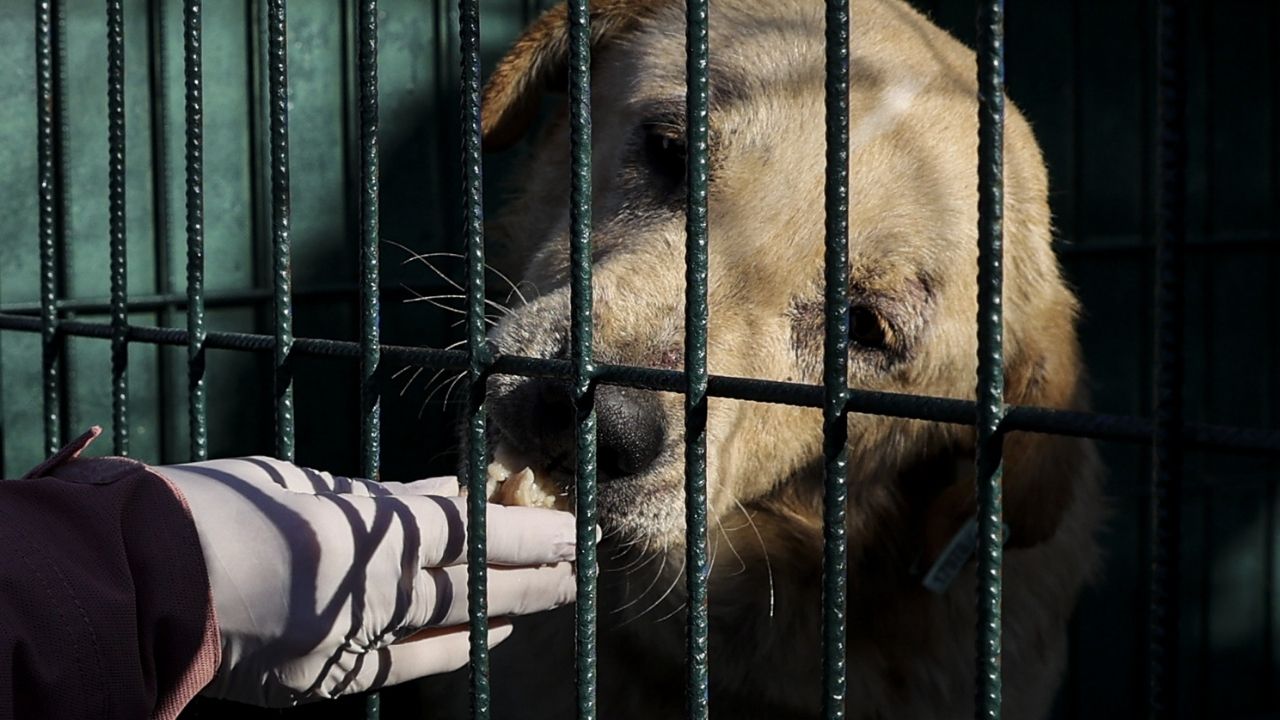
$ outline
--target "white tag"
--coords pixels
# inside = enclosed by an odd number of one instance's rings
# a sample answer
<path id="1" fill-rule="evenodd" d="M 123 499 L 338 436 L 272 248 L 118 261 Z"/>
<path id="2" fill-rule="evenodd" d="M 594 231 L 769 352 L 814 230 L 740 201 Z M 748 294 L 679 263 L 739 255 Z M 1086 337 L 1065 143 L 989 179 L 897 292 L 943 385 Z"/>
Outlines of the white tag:
<path id="1" fill-rule="evenodd" d="M 939 594 L 944 593 L 972 556 L 976 548 L 978 528 L 976 518 L 970 518 L 956 533 L 923 578 L 922 585 L 930 591 Z M 1002 524 L 1002 542 L 1007 542 L 1009 535 L 1008 524 Z"/>

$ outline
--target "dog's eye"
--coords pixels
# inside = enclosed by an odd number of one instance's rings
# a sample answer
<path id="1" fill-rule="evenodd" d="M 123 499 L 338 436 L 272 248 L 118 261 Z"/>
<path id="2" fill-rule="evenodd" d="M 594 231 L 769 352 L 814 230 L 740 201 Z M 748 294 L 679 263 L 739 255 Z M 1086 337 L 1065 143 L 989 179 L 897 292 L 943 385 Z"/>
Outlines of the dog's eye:
<path id="1" fill-rule="evenodd" d="M 852 343 L 865 349 L 874 350 L 880 350 L 885 348 L 887 337 L 883 321 L 875 311 L 869 307 L 855 305 L 850 307 L 849 324 L 849 338 Z"/>
<path id="2" fill-rule="evenodd" d="M 642 144 L 646 162 L 653 171 L 673 186 L 678 184 L 684 180 L 686 169 L 686 148 L 684 139 L 678 134 L 673 133 L 670 125 L 648 124 L 643 127 L 644 139 Z"/>

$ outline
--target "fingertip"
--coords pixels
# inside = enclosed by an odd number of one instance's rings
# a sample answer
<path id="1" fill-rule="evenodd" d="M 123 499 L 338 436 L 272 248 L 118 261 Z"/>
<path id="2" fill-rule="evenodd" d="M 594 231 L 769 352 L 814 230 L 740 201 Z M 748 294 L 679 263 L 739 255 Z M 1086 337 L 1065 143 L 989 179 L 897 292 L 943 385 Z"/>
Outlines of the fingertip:
<path id="1" fill-rule="evenodd" d="M 490 622 L 488 637 L 488 646 L 492 648 L 509 638 L 514 631 L 514 627 L 510 621 L 503 618 L 492 618 Z"/>
<path id="2" fill-rule="evenodd" d="M 424 495 L 457 496 L 460 494 L 460 486 L 456 476 L 442 476 L 422 479 L 400 484 L 394 492 L 407 494 Z"/>
<path id="3" fill-rule="evenodd" d="M 576 527 L 574 517 L 569 513 L 539 508 L 513 507 L 490 504 L 488 510 L 487 522 L 489 534 L 488 558 L 491 563 L 502 565 L 532 565 L 554 563 L 573 559 L 576 555 Z"/>

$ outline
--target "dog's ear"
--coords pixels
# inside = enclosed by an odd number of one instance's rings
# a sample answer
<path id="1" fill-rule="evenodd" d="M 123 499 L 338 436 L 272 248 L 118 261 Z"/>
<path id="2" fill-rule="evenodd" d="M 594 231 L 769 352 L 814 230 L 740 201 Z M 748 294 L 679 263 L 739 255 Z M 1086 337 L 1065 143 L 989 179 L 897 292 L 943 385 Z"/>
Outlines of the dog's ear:
<path id="1" fill-rule="evenodd" d="M 498 150 L 508 147 L 518 141 L 531 123 L 543 92 L 566 87 L 567 62 L 569 50 L 567 6 L 559 4 L 545 12 L 522 35 L 495 68 L 484 89 L 482 104 L 482 122 L 483 142 L 486 150 Z M 598 0 L 590 5 L 590 25 L 593 48 L 619 36 L 634 26 L 638 20 L 663 4 L 657 0 Z"/>
<path id="2" fill-rule="evenodd" d="M 1003 502 L 1005 523 L 1009 526 L 1008 547 L 1032 547 L 1052 538 L 1073 500 L 1079 483 L 1095 482 L 1100 465 L 1092 442 L 1082 438 L 1013 431 L 1004 438 Z M 1005 397 L 1008 404 L 1084 411 L 1086 404 L 1082 366 L 1072 331 L 1060 333 L 1046 332 L 1019 342 L 1017 350 L 1006 359 Z M 972 428 L 954 436 L 957 440 L 954 468 L 937 468 L 950 479 L 927 506 L 922 541 L 925 558 L 931 563 L 976 510 Z"/>
<path id="3" fill-rule="evenodd" d="M 1024 547 L 1039 544 L 1053 535 L 1074 499 L 1078 483 L 1093 482 L 1099 466 L 1093 442 L 1082 438 L 1014 431 L 1004 439 L 1004 497 L 1006 521 L 1011 529 L 1008 544 L 1012 547 Z M 1006 371 L 1006 403 L 1069 410 L 1085 410 L 1087 405 L 1083 368 L 1073 330 L 1054 333 L 1051 328 L 1042 326 L 1033 337 L 1023 338 Z"/>

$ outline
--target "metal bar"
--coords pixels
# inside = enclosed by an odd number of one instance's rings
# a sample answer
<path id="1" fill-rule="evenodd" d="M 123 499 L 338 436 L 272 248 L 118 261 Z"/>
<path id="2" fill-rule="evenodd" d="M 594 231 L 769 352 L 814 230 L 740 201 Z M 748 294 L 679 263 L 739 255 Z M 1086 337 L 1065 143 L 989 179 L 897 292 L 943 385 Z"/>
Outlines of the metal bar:
<path id="1" fill-rule="evenodd" d="M 208 459 L 207 394 L 205 376 L 204 219 L 203 160 L 203 80 L 202 57 L 202 0 L 185 0 L 183 20 L 184 41 L 186 210 L 187 280 L 187 351 L 189 454 L 192 461 Z"/>
<path id="2" fill-rule="evenodd" d="M 1280 525 L 1277 521 L 1276 504 L 1280 491 L 1274 483 L 1267 483 L 1265 505 L 1264 587 L 1263 604 L 1266 613 L 1263 634 L 1264 678 L 1268 679 L 1268 691 L 1264 699 L 1273 707 L 1280 705 L 1280 691 L 1277 670 L 1276 638 L 1277 590 L 1277 546 L 1280 542 Z M 1280 113 L 1272 112 L 1269 175 L 1272 204 L 1270 228 L 1273 236 L 1280 238 Z M 1272 108 L 1280 106 L 1280 12 L 1280 4 L 1272 3 L 1269 7 L 1270 39 L 1270 63 L 1272 78 L 1270 100 Z M 1277 406 L 1280 400 L 1276 379 L 1272 377 L 1267 404 L 1270 425 L 1277 426 Z M 1280 360 L 1276 351 L 1280 344 L 1280 321 L 1272 320 L 1269 365 L 1275 367 Z M 1272 252 L 1268 265 L 1268 287 L 1280 286 L 1280 256 Z"/>
<path id="3" fill-rule="evenodd" d="M 468 487 L 468 577 L 470 632 L 470 668 L 472 717 L 476 720 L 486 720 L 490 714 L 490 681 L 489 672 L 485 519 L 488 451 L 486 439 L 487 415 L 485 400 L 490 352 L 486 342 L 485 305 L 485 255 L 483 225 L 483 196 L 481 142 L 481 77 L 479 0 L 459 0 L 459 32 L 461 51 L 461 79 L 463 195 L 466 269 L 467 402 L 466 406 L 468 453 L 466 476 Z"/>
<path id="4" fill-rule="evenodd" d="M 245 0 L 245 44 L 249 51 L 245 90 L 249 105 L 245 130 L 249 141 L 248 147 L 251 236 L 251 259 L 252 283 L 254 288 L 267 288 L 268 296 L 273 304 L 275 299 L 271 234 L 271 188 L 270 102 L 267 78 L 269 63 L 266 31 L 269 21 L 268 0 Z M 263 308 L 255 308 L 254 325 L 256 330 L 274 323 L 274 317 Z"/>
<path id="5" fill-rule="evenodd" d="M 576 474 L 575 493 L 577 526 L 576 589 L 576 637 L 577 720 L 596 719 L 597 671 L 597 591 L 598 573 L 596 540 L 597 512 L 597 432 L 594 402 L 592 259 L 592 158 L 590 18 L 587 0 L 568 0 L 570 56 L 569 69 L 571 152 L 570 224 L 571 228 L 571 353 L 574 373 L 573 396 L 576 419 Z"/>
<path id="6" fill-rule="evenodd" d="M 1061 435 L 1144 445 L 1152 444 L 1153 422 L 1146 418 L 1025 406 L 1006 406 L 1002 431 Z M 957 399 L 850 389 L 847 412 L 971 426 L 975 423 L 976 403 Z M 711 375 L 708 380 L 706 396 L 799 407 L 824 408 L 826 403 L 823 386 Z M 1180 434 L 1185 447 L 1280 458 L 1280 430 L 1185 423 Z M 684 393 L 687 383 L 681 371 L 596 363 L 594 377 L 596 384 L 665 392 Z M 550 378 L 572 382 L 575 373 L 571 361 L 500 355 L 490 358 L 490 373 Z M 424 367 L 463 370 L 469 366 L 466 351 L 383 344 L 381 357 L 388 362 L 416 364 Z M 277 341 L 273 335 L 211 331 L 206 334 L 205 349 L 273 353 Z M 359 361 L 361 350 L 359 343 L 315 338 L 296 338 L 293 348 L 294 355 Z M 187 346 L 190 334 L 184 329 L 132 325 L 129 329 L 129 342 L 160 345 Z M 58 331 L 67 336 L 110 340 L 110 324 L 62 319 Z M 41 333 L 43 324 L 40 317 L 0 314 L 0 330 Z"/>
<path id="7" fill-rule="evenodd" d="M 204 296 L 205 308 L 222 307 L 238 307 L 272 301 L 275 295 L 272 288 L 246 288 L 242 289 L 205 292 Z M 457 289 L 442 281 L 431 283 L 407 284 L 391 284 L 380 286 L 379 293 L 384 297 L 390 297 L 398 301 L 412 301 L 422 295 L 435 295 L 455 293 Z M 130 312 L 141 312 L 186 308 L 190 301 L 189 295 L 184 292 L 140 295 L 129 296 L 128 305 Z M 293 298 L 322 299 L 326 300 L 358 297 L 361 290 L 360 286 L 343 283 L 321 285 L 293 291 Z M 86 314 L 102 314 L 110 312 L 110 299 L 80 298 L 55 300 L 55 307 L 59 312 Z M 0 314 L 39 314 L 41 310 L 39 302 L 17 302 L 0 305 Z"/>
<path id="8" fill-rule="evenodd" d="M 1002 507 L 1003 438 L 1001 424 L 1004 414 L 1003 379 L 1002 296 L 1004 76 L 1003 0 L 983 0 L 979 3 L 977 23 L 979 141 L 978 154 L 978 377 L 976 410 L 978 523 L 977 576 L 978 584 L 976 643 L 977 662 L 976 717 L 997 720 L 1001 717 L 1002 694 L 1001 619 L 1003 546 Z"/>
<path id="9" fill-rule="evenodd" d="M 361 206 L 364 189 L 360 186 L 362 153 L 361 136 L 361 114 L 362 110 L 360 94 L 361 69 L 360 27 L 364 0 L 340 3 L 341 20 L 340 47 L 343 60 L 340 84 L 342 103 L 341 133 L 343 140 L 342 187 L 342 222 L 344 235 L 355 238 L 361 237 Z M 355 299 L 357 332 L 361 321 L 359 307 L 360 299 Z M 358 288 L 362 283 L 358 280 L 356 284 Z"/>
<path id="10" fill-rule="evenodd" d="M 111 353 L 111 382 L 113 450 L 116 455 L 127 456 L 129 440 L 128 414 L 127 279 L 125 180 L 126 151 L 124 93 L 124 25 L 122 0 L 107 0 L 107 76 L 108 130 L 109 260 L 111 295 L 111 322 L 113 330 Z"/>
<path id="11" fill-rule="evenodd" d="M 848 302 L 849 142 L 849 40 L 850 10 L 848 0 L 828 0 L 826 10 L 826 140 L 825 225 L 824 453 L 825 474 L 823 588 L 823 694 L 824 716 L 830 720 L 845 718 L 847 697 L 846 632 L 848 555 L 846 521 L 848 494 L 847 484 L 849 307 Z"/>
<path id="12" fill-rule="evenodd" d="M 361 345 L 362 471 L 366 477 L 375 478 L 380 464 L 380 425 L 381 411 L 380 396 L 374 382 L 380 358 L 380 327 L 379 188 L 378 29 L 378 0 L 361 0 L 358 21 L 358 54 L 360 137 L 360 293 Z"/>
<path id="13" fill-rule="evenodd" d="M 381 417 L 381 396 L 377 382 L 381 348 L 380 330 L 379 195 L 378 22 L 378 0 L 361 0 L 357 19 L 360 144 L 360 319 L 361 353 L 360 365 L 361 441 L 361 471 L 364 477 L 377 480 L 380 467 Z M 365 697 L 365 715 L 368 720 L 377 720 L 381 714 L 380 694 L 372 693 Z"/>
<path id="14" fill-rule="evenodd" d="M 709 713 L 708 651 L 709 647 L 707 521 L 706 467 L 708 288 L 708 235 L 709 45 L 707 0 L 688 0 L 686 6 L 687 139 L 686 276 L 685 327 L 685 439 L 686 515 L 687 647 L 687 692 L 688 716 L 693 720 L 705 720 Z"/>
<path id="15" fill-rule="evenodd" d="M 267 24 L 270 145 L 271 191 L 271 215 L 273 247 L 274 330 L 277 342 L 275 346 L 276 454 L 281 459 L 293 461 L 295 423 L 293 399 L 293 382 L 290 353 L 293 346 L 291 278 L 290 196 L 288 114 L 287 35 L 286 0 L 269 0 Z"/>
<path id="16" fill-rule="evenodd" d="M 43 399 L 45 455 L 53 455 L 61 446 L 60 389 L 60 366 L 62 343 L 59 336 L 56 304 L 58 292 L 58 248 L 61 237 L 57 218 L 60 205 L 59 196 L 62 191 L 58 169 L 60 162 L 57 132 L 58 95 L 55 86 L 57 74 L 55 44 L 55 19 L 57 14 L 54 0 L 38 0 L 35 4 L 35 30 L 37 97 L 37 131 L 40 280 L 40 329 L 42 337 L 42 391 Z"/>
<path id="17" fill-rule="evenodd" d="M 1149 513 L 1150 553 L 1147 678 L 1147 714 L 1150 719 L 1172 717 L 1177 713 L 1178 608 L 1181 495 L 1184 448 L 1180 438 L 1183 421 L 1182 380 L 1183 265 L 1182 248 L 1185 227 L 1187 144 L 1186 121 L 1186 9 L 1184 0 L 1160 0 L 1157 13 L 1157 106 L 1158 144 L 1156 150 L 1158 177 L 1155 276 L 1155 372 L 1153 456 Z"/>
<path id="18" fill-rule="evenodd" d="M 172 294 L 172 256 L 170 238 L 172 203 L 170 191 L 169 124 L 168 79 L 167 1 L 163 0 L 148 0 L 147 24 L 149 41 L 148 56 L 148 87 L 150 102 L 149 122 L 152 182 L 152 236 L 154 251 L 153 275 L 156 291 L 162 294 Z M 170 454 L 170 409 L 173 405 L 169 394 L 173 354 L 161 351 L 156 354 L 156 401 L 159 411 L 156 423 L 156 439 L 160 461 L 167 461 Z M 158 325 L 169 326 L 173 321 L 170 307 L 159 311 Z M 131 302 L 126 309 L 133 311 Z"/>

